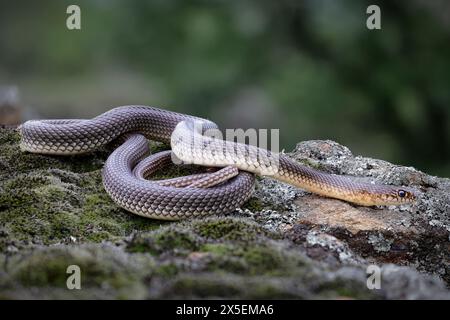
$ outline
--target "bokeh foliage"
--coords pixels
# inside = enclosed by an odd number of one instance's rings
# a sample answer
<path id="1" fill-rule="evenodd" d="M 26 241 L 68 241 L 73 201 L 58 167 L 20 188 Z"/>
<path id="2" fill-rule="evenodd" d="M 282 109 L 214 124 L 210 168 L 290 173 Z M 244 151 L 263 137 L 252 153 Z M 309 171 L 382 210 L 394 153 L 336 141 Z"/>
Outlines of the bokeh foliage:
<path id="1" fill-rule="evenodd" d="M 365 27 L 367 6 L 373 2 L 345 0 L 293 1 L 158 0 L 152 1 L 44 1 L 1 1 L 0 9 L 0 83 L 17 84 L 22 92 L 24 103 L 36 109 L 43 116 L 91 116 L 120 104 L 137 103 L 165 106 L 181 111 L 211 118 L 223 127 L 251 127 L 280 128 L 281 145 L 289 151 L 300 140 L 330 138 L 348 146 L 356 153 L 414 166 L 433 174 L 450 175 L 450 7 L 446 1 L 376 1 L 382 12 L 382 30 L 370 31 Z M 66 8 L 70 4 L 79 4 L 82 12 L 82 31 L 70 31 L 65 28 Z"/>

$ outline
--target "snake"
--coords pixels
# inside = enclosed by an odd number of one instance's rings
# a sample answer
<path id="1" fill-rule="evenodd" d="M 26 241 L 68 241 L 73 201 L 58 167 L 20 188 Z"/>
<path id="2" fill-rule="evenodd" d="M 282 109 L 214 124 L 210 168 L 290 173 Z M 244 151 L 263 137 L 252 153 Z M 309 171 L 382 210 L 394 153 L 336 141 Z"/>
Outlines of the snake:
<path id="1" fill-rule="evenodd" d="M 222 139 L 217 134 L 218 126 L 210 120 L 154 107 L 139 105 L 129 105 L 114 108 L 91 119 L 28 120 L 19 127 L 21 151 L 50 155 L 70 155 L 88 153 L 109 145 L 118 145 L 107 158 L 102 170 L 102 179 L 105 190 L 116 204 L 128 211 L 144 217 L 165 220 L 175 220 L 192 217 L 200 217 L 212 214 L 227 214 L 239 208 L 251 197 L 255 188 L 255 175 L 269 177 L 321 196 L 338 199 L 360 206 L 384 206 L 411 203 L 416 200 L 416 193 L 412 188 L 364 181 L 355 177 L 324 172 L 299 163 L 283 152 L 277 153 L 253 145 Z M 189 176 L 160 180 L 149 179 L 157 172 L 174 163 L 190 164 L 208 167 L 210 172 L 198 173 Z M 171 150 L 150 154 L 149 140 L 170 144 Z"/>

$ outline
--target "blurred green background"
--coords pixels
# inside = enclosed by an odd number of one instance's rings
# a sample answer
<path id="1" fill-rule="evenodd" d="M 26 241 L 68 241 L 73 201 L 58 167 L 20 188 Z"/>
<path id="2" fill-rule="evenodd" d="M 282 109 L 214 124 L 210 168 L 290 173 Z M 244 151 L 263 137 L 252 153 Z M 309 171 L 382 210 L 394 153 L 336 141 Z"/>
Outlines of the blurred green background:
<path id="1" fill-rule="evenodd" d="M 436 175 L 450 176 L 450 1 L 356 1 L 352 0 L 270 1 L 185 1 L 168 0 L 146 1 L 104 0 L 76 1 L 0 1 L 0 85 L 17 85 L 21 94 L 21 101 L 39 117 L 91 117 L 121 104 L 145 104 L 159 106 L 212 119 L 223 128 L 280 128 L 281 147 L 289 151 L 300 141 L 311 139 L 331 139 L 348 146 L 354 153 L 412 166 Z M 366 28 L 366 8 L 370 3 L 381 6 L 382 30 L 371 31 Z M 66 28 L 66 9 L 69 4 L 78 4 L 81 8 L 81 31 L 71 31 Z"/>

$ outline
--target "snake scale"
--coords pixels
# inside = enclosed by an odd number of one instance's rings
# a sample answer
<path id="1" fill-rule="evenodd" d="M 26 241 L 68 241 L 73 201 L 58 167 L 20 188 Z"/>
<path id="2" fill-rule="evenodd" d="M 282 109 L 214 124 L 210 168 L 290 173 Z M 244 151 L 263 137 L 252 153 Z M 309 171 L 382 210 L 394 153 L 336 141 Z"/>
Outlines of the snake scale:
<path id="1" fill-rule="evenodd" d="M 365 206 L 378 205 L 396 205 L 415 201 L 416 197 L 415 192 L 410 188 L 356 181 L 351 177 L 330 174 L 301 165 L 284 154 L 276 153 L 250 145 L 219 139 L 206 133 L 217 128 L 217 124 L 205 119 L 147 106 L 122 106 L 110 110 L 92 119 L 42 120 L 30 120 L 20 126 L 21 142 L 21 149 L 28 152 L 55 155 L 70 155 L 90 152 L 115 141 L 123 142 L 109 155 L 102 172 L 103 183 L 107 192 L 118 205 L 129 211 L 142 216 L 158 219 L 173 220 L 216 213 L 228 213 L 239 207 L 251 196 L 255 181 L 254 174 L 271 177 L 311 192 Z M 157 181 L 147 180 L 156 171 L 171 164 L 173 159 L 183 160 L 182 162 L 223 169 L 208 173 L 201 173 L 189 176 Z M 172 151 L 166 151 L 148 156 L 149 148 L 148 139 L 171 144 Z"/>

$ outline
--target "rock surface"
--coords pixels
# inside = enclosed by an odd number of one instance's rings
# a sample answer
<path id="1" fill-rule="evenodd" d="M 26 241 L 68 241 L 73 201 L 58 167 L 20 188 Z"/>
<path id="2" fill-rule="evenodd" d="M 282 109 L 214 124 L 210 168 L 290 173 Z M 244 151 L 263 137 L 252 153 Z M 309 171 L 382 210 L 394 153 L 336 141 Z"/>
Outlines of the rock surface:
<path id="1" fill-rule="evenodd" d="M 22 153 L 18 148 L 19 136 L 15 130 L 2 128 L 0 132 L 0 298 L 129 298 L 133 299 L 156 298 L 258 298 L 417 299 L 450 299 L 448 287 L 450 283 L 450 180 L 430 176 L 411 168 L 396 166 L 383 161 L 353 156 L 347 148 L 331 141 L 311 141 L 300 143 L 290 155 L 298 161 L 328 172 L 364 177 L 371 180 L 400 185 L 411 185 L 420 191 L 420 198 L 415 206 L 368 208 L 356 206 L 337 200 L 320 197 L 267 178 L 260 178 L 254 195 L 243 208 L 228 215 L 174 222 L 164 222 L 142 218 L 122 210 L 109 199 L 101 184 L 101 169 L 108 154 L 107 149 L 85 156 L 57 157 Z M 82 290 L 69 290 L 66 285 L 68 265 L 80 266 Z M 368 290 L 366 269 L 373 264 L 381 268 L 381 289 Z M 185 169 L 176 168 L 164 175 L 177 174 Z"/>

